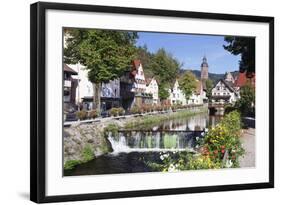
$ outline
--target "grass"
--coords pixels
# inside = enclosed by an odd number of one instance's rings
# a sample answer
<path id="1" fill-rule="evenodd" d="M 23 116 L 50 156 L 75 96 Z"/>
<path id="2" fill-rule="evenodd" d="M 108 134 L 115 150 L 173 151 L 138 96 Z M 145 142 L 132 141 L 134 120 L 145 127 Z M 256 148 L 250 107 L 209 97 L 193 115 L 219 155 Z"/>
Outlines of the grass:
<path id="1" fill-rule="evenodd" d="M 76 167 L 76 166 L 80 164 L 85 163 L 93 159 L 94 159 L 94 153 L 92 148 L 90 144 L 86 144 L 82 151 L 82 156 L 83 160 L 69 160 L 65 162 L 64 166 L 64 170 L 71 170 Z"/>
<path id="2" fill-rule="evenodd" d="M 82 163 L 81 162 L 80 160 L 69 160 L 65 162 L 64 166 L 64 170 L 71 170 L 76 166 Z"/>

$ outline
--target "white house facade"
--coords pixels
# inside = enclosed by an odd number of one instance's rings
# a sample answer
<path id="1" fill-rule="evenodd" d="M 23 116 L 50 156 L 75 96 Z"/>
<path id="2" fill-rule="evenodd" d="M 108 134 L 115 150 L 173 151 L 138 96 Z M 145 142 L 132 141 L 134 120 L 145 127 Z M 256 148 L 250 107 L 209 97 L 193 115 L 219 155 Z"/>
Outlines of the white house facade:
<path id="1" fill-rule="evenodd" d="M 186 97 L 185 96 L 181 89 L 180 89 L 179 85 L 178 80 L 176 80 L 172 89 L 169 90 L 169 99 L 172 105 L 173 104 L 177 104 L 186 105 L 187 103 Z"/>
<path id="2" fill-rule="evenodd" d="M 203 104 L 206 99 L 207 101 L 206 93 L 203 89 L 203 86 L 201 81 L 197 80 L 197 85 L 196 89 L 189 98 L 188 100 L 188 104 Z"/>
<path id="3" fill-rule="evenodd" d="M 152 94 L 153 100 L 153 104 L 158 104 L 159 100 L 158 89 L 158 84 L 155 78 L 151 78 L 153 79 L 149 79 L 147 80 L 146 93 L 148 93 Z"/>
<path id="4" fill-rule="evenodd" d="M 239 97 L 238 94 L 233 87 L 226 82 L 226 81 L 221 79 L 212 90 L 212 102 L 215 103 L 235 103 Z"/>
<path id="5" fill-rule="evenodd" d="M 139 93 L 145 93 L 146 89 L 146 84 L 145 77 L 142 65 L 140 61 L 138 60 L 134 60 L 133 63 L 133 69 L 132 74 L 134 78 L 134 84 L 133 82 L 132 92 Z"/>

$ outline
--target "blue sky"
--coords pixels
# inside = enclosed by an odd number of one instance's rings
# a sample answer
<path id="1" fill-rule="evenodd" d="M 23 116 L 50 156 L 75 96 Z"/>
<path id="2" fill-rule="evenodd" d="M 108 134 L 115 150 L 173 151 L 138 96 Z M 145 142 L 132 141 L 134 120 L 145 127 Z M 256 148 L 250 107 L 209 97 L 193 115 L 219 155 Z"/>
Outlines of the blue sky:
<path id="1" fill-rule="evenodd" d="M 175 57 L 182 63 L 184 69 L 193 69 L 200 70 L 200 66 L 202 61 L 203 56 L 206 55 L 209 66 L 209 72 L 214 73 L 225 73 L 226 71 L 230 71 L 239 70 L 239 64 L 240 56 L 231 55 L 228 51 L 224 50 L 223 45 L 225 44 L 223 36 L 198 35 L 180 34 L 157 33 L 145 32 L 138 32 L 139 38 L 137 41 L 137 46 L 142 46 L 146 44 L 149 51 L 155 53 L 158 49 L 163 47 L 167 51 L 171 53 Z"/>

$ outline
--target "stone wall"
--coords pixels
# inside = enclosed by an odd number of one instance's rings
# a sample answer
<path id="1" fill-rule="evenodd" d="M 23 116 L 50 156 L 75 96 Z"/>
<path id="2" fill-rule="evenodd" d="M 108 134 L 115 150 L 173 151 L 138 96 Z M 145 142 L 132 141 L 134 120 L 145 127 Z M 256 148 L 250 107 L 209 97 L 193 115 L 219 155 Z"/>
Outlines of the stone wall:
<path id="1" fill-rule="evenodd" d="M 105 123 L 101 123 L 97 122 L 99 123 L 79 124 L 74 124 L 69 127 L 65 127 L 64 130 L 64 164 L 66 161 L 73 160 L 79 160 L 83 161 L 83 149 L 87 146 L 91 145 L 90 146 L 92 149 L 94 157 L 96 157 L 107 153 L 112 151 L 112 149 L 110 143 L 104 136 L 103 132 L 105 125 Z"/>

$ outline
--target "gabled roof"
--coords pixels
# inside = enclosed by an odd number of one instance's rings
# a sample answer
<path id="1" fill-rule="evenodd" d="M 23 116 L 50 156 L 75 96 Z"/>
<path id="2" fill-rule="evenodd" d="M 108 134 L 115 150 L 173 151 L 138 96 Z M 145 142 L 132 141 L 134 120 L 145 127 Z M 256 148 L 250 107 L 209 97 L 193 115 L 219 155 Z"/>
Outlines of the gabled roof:
<path id="1" fill-rule="evenodd" d="M 132 69 L 130 73 L 130 76 L 134 78 L 137 73 L 138 69 L 141 64 L 141 61 L 139 60 L 133 60 L 132 63 Z"/>
<path id="2" fill-rule="evenodd" d="M 146 85 L 149 85 L 153 79 L 154 80 L 155 80 L 157 84 L 159 84 L 157 79 L 154 77 L 150 78 L 146 78 Z"/>
<path id="3" fill-rule="evenodd" d="M 139 60 L 133 60 L 132 65 L 133 63 L 133 70 L 137 70 L 139 67 L 141 63 L 141 61 Z"/>
<path id="4" fill-rule="evenodd" d="M 225 83 L 225 85 L 230 91 L 235 92 L 235 90 L 232 84 L 228 82 L 223 79 L 220 79 L 216 85 L 220 82 L 222 82 L 224 85 Z"/>
<path id="5" fill-rule="evenodd" d="M 72 75 L 77 75 L 78 73 L 67 65 L 68 64 L 64 64 L 64 72 L 70 73 Z"/>
<path id="6" fill-rule="evenodd" d="M 239 74 L 235 83 L 236 88 L 237 87 L 241 87 L 245 85 L 246 83 L 250 81 L 250 82 L 254 83 L 255 79 L 255 73 L 253 73 L 249 74 L 251 78 L 248 78 L 247 75 L 246 70 L 245 72 L 241 73 L 243 72 L 239 72 Z"/>

